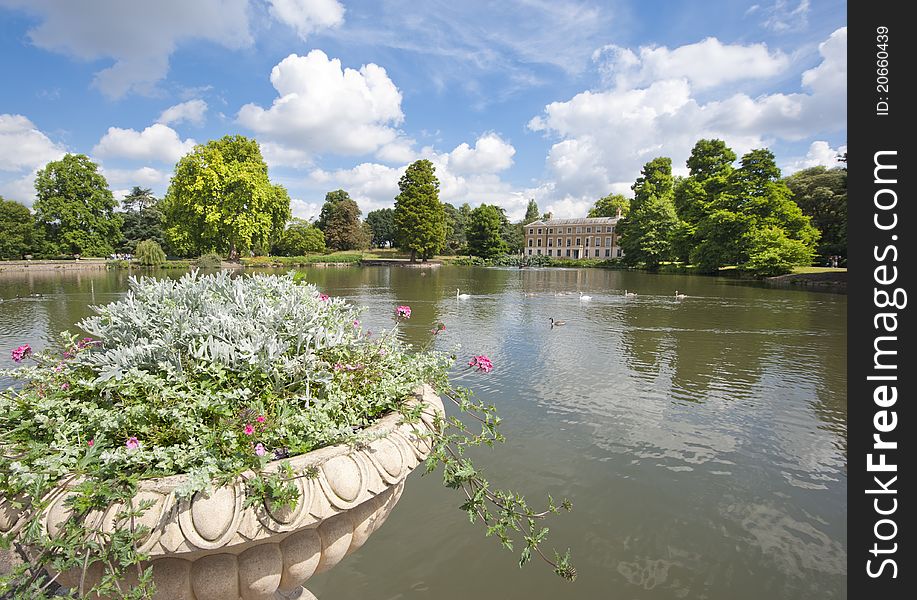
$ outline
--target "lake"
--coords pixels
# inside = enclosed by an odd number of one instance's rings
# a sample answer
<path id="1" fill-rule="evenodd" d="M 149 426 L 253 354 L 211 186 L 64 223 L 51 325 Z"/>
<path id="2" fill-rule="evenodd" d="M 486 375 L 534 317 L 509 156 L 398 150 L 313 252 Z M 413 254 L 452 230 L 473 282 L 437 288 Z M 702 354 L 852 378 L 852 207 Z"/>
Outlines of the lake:
<path id="1" fill-rule="evenodd" d="M 494 269 L 444 266 L 437 269 L 354 267 L 305 270 L 309 280 L 327 293 L 367 307 L 362 324 L 374 332 L 391 326 L 394 306 L 409 304 L 414 313 L 398 332 L 407 341 L 448 351 L 459 345 L 455 381 L 499 408 L 507 443 L 474 455 L 493 484 L 518 489 L 535 506 L 548 494 L 573 499 L 574 511 L 553 518 L 547 548 L 571 548 L 579 576 L 575 584 L 562 581 L 536 560 L 520 571 L 515 557 L 459 512 L 460 494 L 442 487 L 439 473 L 411 476 L 398 507 L 361 550 L 307 584 L 320 599 L 647 599 L 705 599 L 846 598 L 847 553 L 847 396 L 846 392 L 847 296 L 763 287 L 721 278 L 588 269 Z M 8 351 L 24 342 L 40 349 L 91 311 L 87 305 L 110 302 L 127 290 L 128 276 L 124 271 L 50 271 L 0 274 L 0 366 L 12 366 Z M 475 354 L 488 354 L 496 368 L 487 375 L 463 366 Z M 434 338 L 429 330 L 441 320 L 447 330 Z M 550 327 L 551 318 L 567 321 L 564 327 Z M 472 298 L 456 299 L 456 287 Z M 688 296 L 676 301 L 675 289 Z"/>

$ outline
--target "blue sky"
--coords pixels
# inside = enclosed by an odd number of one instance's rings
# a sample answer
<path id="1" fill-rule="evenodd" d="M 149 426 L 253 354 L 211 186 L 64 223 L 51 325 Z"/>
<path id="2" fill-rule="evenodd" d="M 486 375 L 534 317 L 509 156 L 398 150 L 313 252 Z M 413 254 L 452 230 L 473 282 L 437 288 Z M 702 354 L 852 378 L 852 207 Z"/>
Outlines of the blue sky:
<path id="1" fill-rule="evenodd" d="M 612 191 L 626 193 L 645 161 L 669 155 L 680 174 L 693 142 L 702 137 L 722 137 L 740 154 L 756 147 L 771 147 L 785 172 L 819 164 L 833 166 L 835 153 L 846 149 L 846 2 L 803 0 L 610 1 L 508 0 L 502 2 L 301 0 L 162 0 L 155 2 L 30 0 L 0 0 L 0 60 L 7 82 L 0 91 L 0 196 L 32 204 L 34 172 L 66 152 L 86 153 L 100 164 L 116 196 L 137 184 L 165 194 L 175 161 L 197 143 L 236 133 L 259 139 L 273 179 L 289 188 L 296 216 L 316 215 L 326 190 L 346 188 L 365 212 L 393 204 L 398 178 L 411 161 L 428 157 L 436 166 L 444 202 L 498 203 L 515 219 L 521 218 L 530 197 L 559 217 L 582 216 L 594 200 Z"/>

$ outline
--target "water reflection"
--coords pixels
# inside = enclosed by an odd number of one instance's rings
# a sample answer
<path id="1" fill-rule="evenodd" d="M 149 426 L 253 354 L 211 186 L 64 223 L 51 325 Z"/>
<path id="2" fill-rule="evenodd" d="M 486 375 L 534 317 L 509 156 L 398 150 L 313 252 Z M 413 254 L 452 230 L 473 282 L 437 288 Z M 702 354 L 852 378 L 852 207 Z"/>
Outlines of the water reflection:
<path id="1" fill-rule="evenodd" d="M 448 267 L 427 270 L 349 267 L 306 270 L 308 279 L 325 291 L 367 307 L 362 326 L 375 332 L 392 327 L 395 305 L 410 304 L 413 318 L 399 325 L 398 335 L 418 347 L 430 343 L 444 351 L 460 346 L 454 378 L 500 408 L 509 442 L 499 450 L 478 452 L 490 475 L 537 498 L 547 493 L 575 498 L 576 511 L 556 524 L 552 536 L 557 548 L 573 547 L 581 577 L 573 587 L 534 567 L 518 575 L 512 557 L 470 525 L 456 509 L 460 501 L 433 477 L 413 477 L 395 513 L 358 554 L 312 581 L 311 590 L 326 598 L 708 598 L 712 599 L 844 597 L 846 581 L 846 296 L 768 289 L 712 278 L 576 269 L 487 269 Z M 86 303 L 108 301 L 127 287 L 123 272 L 12 279 L 0 275 L 0 297 L 8 299 L 25 290 L 46 295 L 0 304 L 0 342 L 5 349 L 32 338 L 45 340 L 87 314 Z M 471 354 L 488 354 L 497 368 L 487 377 L 463 367 Z M 429 331 L 440 320 L 448 329 L 434 338 Z M 550 318 L 567 320 L 564 327 L 550 328 Z M 456 287 L 472 297 L 456 300 Z M 580 290 L 592 296 L 589 302 L 579 300 Z M 676 288 L 689 297 L 675 300 Z"/>

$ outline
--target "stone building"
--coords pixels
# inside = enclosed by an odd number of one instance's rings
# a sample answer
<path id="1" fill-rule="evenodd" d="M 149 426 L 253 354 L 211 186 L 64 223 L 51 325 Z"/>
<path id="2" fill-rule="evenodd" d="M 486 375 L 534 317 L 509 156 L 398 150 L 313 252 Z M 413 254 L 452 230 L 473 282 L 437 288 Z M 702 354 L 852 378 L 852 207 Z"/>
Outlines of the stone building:
<path id="1" fill-rule="evenodd" d="M 616 226 L 621 218 L 620 216 L 610 217 L 538 220 L 524 226 L 525 240 L 523 250 L 525 256 L 542 255 L 573 259 L 609 259 L 623 257 L 623 252 L 619 244 L 619 236 L 616 230 Z"/>

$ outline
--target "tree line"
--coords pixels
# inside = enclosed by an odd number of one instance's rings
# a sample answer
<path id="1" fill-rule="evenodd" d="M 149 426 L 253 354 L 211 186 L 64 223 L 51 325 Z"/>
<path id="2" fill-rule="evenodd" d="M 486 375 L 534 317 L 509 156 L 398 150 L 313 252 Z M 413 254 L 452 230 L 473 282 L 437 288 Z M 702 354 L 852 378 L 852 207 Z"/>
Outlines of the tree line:
<path id="1" fill-rule="evenodd" d="M 237 134 L 199 145 L 177 162 L 167 193 L 159 200 L 148 189 L 137 186 L 118 204 L 98 168 L 87 156 L 69 154 L 37 172 L 34 213 L 22 204 L 0 198 L 0 258 L 87 256 L 107 256 L 115 252 L 134 254 L 140 245 L 144 253 L 168 252 L 171 256 L 192 257 L 214 252 L 230 259 L 246 255 L 298 256 L 334 251 L 392 246 L 410 254 L 411 260 L 426 260 L 437 254 L 467 254 L 487 258 L 522 252 L 524 224 L 553 216 L 540 213 L 536 202 L 530 199 L 523 221 L 511 222 L 503 208 L 490 204 L 454 206 L 439 200 L 439 182 L 429 159 L 411 163 L 400 179 L 394 207 L 370 211 L 363 221 L 359 207 L 345 190 L 328 191 L 315 222 L 292 217 L 287 189 L 271 182 L 257 142 Z M 687 162 L 689 177 L 673 177 L 670 158 L 658 158 L 645 164 L 633 187 L 633 200 L 616 193 L 597 200 L 587 215 L 592 217 L 621 215 L 621 244 L 628 264 L 652 269 L 667 261 L 689 262 L 708 272 L 730 264 L 761 272 L 786 270 L 788 265 L 811 263 L 814 256 L 846 255 L 846 170 L 815 167 L 782 179 L 769 150 L 752 150 L 735 166 L 736 155 L 720 140 L 699 140 Z"/>

